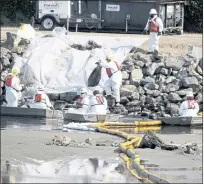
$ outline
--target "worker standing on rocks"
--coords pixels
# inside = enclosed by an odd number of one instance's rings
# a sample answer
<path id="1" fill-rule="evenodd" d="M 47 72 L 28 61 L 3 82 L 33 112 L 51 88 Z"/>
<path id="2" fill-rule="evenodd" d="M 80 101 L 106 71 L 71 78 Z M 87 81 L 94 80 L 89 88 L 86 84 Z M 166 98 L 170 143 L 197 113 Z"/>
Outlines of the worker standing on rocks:
<path id="1" fill-rule="evenodd" d="M 22 84 L 20 84 L 20 80 L 19 77 L 20 73 L 20 69 L 18 68 L 13 68 L 12 73 L 9 73 L 5 81 L 6 92 L 6 96 L 7 106 L 10 107 L 18 107 L 18 101 L 20 100 L 21 96 L 21 90 L 22 90 L 24 85 Z"/>
<path id="2" fill-rule="evenodd" d="M 34 97 L 34 103 L 32 104 L 30 104 L 30 108 L 45 109 L 54 109 L 49 99 L 49 98 L 42 88 L 38 88 L 38 90 Z"/>
<path id="3" fill-rule="evenodd" d="M 106 68 L 106 72 L 109 78 L 105 83 L 105 87 L 106 95 L 108 96 L 112 96 L 112 93 L 116 101 L 116 106 L 120 106 L 120 87 L 122 83 L 122 74 L 121 72 L 119 63 L 116 61 L 114 59 L 112 55 L 108 55 L 106 58 L 107 63 L 103 62 L 99 62 L 95 63 L 97 64 L 105 68 Z"/>
<path id="4" fill-rule="evenodd" d="M 90 99 L 90 108 L 89 112 L 90 114 L 105 115 L 107 112 L 107 108 L 108 108 L 107 104 L 107 100 L 106 99 L 99 90 L 95 90 L 93 93 L 94 96 Z"/>
<path id="5" fill-rule="evenodd" d="M 157 11 L 155 9 L 151 9 L 149 13 L 150 15 L 150 17 L 147 22 L 146 26 L 144 30 L 144 34 L 147 34 L 145 33 L 149 32 L 149 42 L 148 44 L 149 46 L 147 54 L 150 54 L 156 51 L 157 53 L 159 50 L 159 41 L 161 34 L 162 36 L 163 27 L 163 23 L 160 17 L 157 16 Z"/>
<path id="6" fill-rule="evenodd" d="M 197 116 L 197 115 L 199 111 L 199 107 L 198 103 L 194 100 L 194 97 L 193 92 L 188 92 L 187 96 L 187 100 L 181 103 L 179 112 L 180 116 L 189 117 L 189 116 L 193 117 Z"/>

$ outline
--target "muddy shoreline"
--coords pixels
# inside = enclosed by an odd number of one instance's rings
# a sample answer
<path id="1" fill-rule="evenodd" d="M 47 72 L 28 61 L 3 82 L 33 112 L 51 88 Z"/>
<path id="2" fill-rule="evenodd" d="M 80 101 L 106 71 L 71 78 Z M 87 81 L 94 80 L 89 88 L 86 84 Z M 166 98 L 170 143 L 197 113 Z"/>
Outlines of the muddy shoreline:
<path id="1" fill-rule="evenodd" d="M 6 129 L 1 131 L 1 167 L 3 167 L 3 163 L 7 160 L 15 163 L 14 159 L 25 162 L 31 162 L 29 158 L 38 160 L 49 161 L 65 158 L 67 159 L 80 158 L 84 159 L 97 157 L 108 160 L 113 159 L 117 160 L 118 164 L 124 164 L 123 160 L 118 156 L 120 155 L 116 152 L 118 144 L 124 140 L 119 137 L 96 132 L 74 131 L 66 132 L 51 130 L 53 131 L 43 131 L 24 129 L 25 130 L 15 129 Z M 192 133 L 190 134 L 156 134 L 166 143 L 174 143 L 178 144 L 193 143 L 197 143 L 199 146 L 199 151 L 195 154 L 184 154 L 181 150 L 171 151 L 166 151 L 158 149 L 150 150 L 152 149 L 136 149 L 135 151 L 139 153 L 141 159 L 145 166 L 150 172 L 166 179 L 173 183 L 202 183 L 202 133 L 198 133 L 196 134 Z M 66 146 L 68 147 L 52 145 L 46 145 L 47 142 L 52 140 L 56 135 L 61 136 L 67 136 L 76 142 L 76 144 Z M 128 171 L 124 172 L 127 177 L 127 182 L 140 183 L 139 181 L 132 176 Z M 86 144 L 85 139 L 90 139 L 91 144 Z M 105 143 L 97 146 L 96 143 Z M 138 136 L 143 136 L 143 133 Z"/>

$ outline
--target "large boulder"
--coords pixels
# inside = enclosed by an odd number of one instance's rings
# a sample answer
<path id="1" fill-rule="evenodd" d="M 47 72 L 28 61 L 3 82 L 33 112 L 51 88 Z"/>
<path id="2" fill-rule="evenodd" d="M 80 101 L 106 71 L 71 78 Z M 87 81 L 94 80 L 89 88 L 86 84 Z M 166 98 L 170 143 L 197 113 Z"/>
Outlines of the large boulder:
<path id="1" fill-rule="evenodd" d="M 143 75 L 142 70 L 138 68 L 139 69 L 135 69 L 131 72 L 130 79 L 131 84 L 134 85 L 138 84 L 143 77 Z"/>
<path id="2" fill-rule="evenodd" d="M 138 91 L 137 90 L 134 92 L 133 93 L 131 96 L 131 99 L 134 100 L 139 100 L 140 95 Z"/>
<path id="3" fill-rule="evenodd" d="M 150 76 L 154 75 L 154 74 L 157 69 L 162 67 L 163 66 L 165 65 L 162 63 L 152 63 L 150 66 L 146 67 L 144 71 L 145 71 L 145 75 Z"/>
<path id="4" fill-rule="evenodd" d="M 121 104 L 126 105 L 128 102 L 129 104 L 129 102 L 128 98 L 124 96 L 125 97 L 121 97 L 120 102 Z"/>
<path id="5" fill-rule="evenodd" d="M 150 55 L 142 54 L 143 53 L 138 53 L 138 59 L 144 62 L 145 64 L 145 66 L 149 66 L 152 62 L 151 57 Z"/>
<path id="6" fill-rule="evenodd" d="M 134 63 L 135 65 L 141 67 L 139 68 L 143 68 L 145 64 L 144 62 L 140 60 L 138 60 L 134 61 Z"/>
<path id="7" fill-rule="evenodd" d="M 174 70 L 178 71 L 179 70 L 183 67 L 184 63 L 184 61 L 182 60 L 178 60 L 177 58 L 173 57 L 167 57 L 164 62 L 165 62 L 166 69 L 167 67 L 168 69 L 171 68 Z"/>
<path id="8" fill-rule="evenodd" d="M 168 69 L 164 68 L 161 68 L 160 73 L 164 75 L 168 75 Z"/>
<path id="9" fill-rule="evenodd" d="M 179 112 L 179 106 L 177 104 L 173 103 L 168 103 L 166 107 L 166 111 L 170 113 L 171 115 L 175 114 L 178 114 Z"/>
<path id="10" fill-rule="evenodd" d="M 177 89 L 178 91 L 180 87 L 179 86 L 179 85 L 171 83 L 170 82 L 167 86 L 168 91 L 173 92 L 177 91 Z"/>
<path id="11" fill-rule="evenodd" d="M 77 95 L 77 93 L 75 92 L 69 92 L 65 93 L 61 93 L 60 96 L 60 100 L 66 101 L 67 102 L 71 102 Z"/>
<path id="12" fill-rule="evenodd" d="M 190 93 L 190 91 L 193 92 L 193 89 L 192 88 L 188 88 L 186 89 L 182 89 L 178 91 L 174 92 L 176 93 L 180 96 L 182 97 L 187 95 L 189 91 Z"/>
<path id="13" fill-rule="evenodd" d="M 134 64 L 132 61 L 127 61 L 125 64 L 124 61 L 122 65 L 121 66 L 121 70 L 124 71 L 128 72 L 129 73 L 133 71 L 135 69 Z"/>
<path id="14" fill-rule="evenodd" d="M 151 90 L 155 90 L 159 89 L 159 85 L 154 83 L 147 83 L 149 84 L 145 84 L 144 87 L 145 91 L 147 89 Z"/>
<path id="15" fill-rule="evenodd" d="M 199 64 L 198 64 L 203 71 L 203 59 L 202 57 L 199 61 Z"/>
<path id="16" fill-rule="evenodd" d="M 167 99 L 171 102 L 176 102 L 174 103 L 182 101 L 182 98 L 176 93 L 170 93 L 167 97 Z"/>
<path id="17" fill-rule="evenodd" d="M 144 86 L 146 84 L 151 83 L 155 83 L 155 79 L 151 77 L 146 77 L 142 79 L 141 79 L 140 83 L 142 83 L 140 84 Z"/>
<path id="18" fill-rule="evenodd" d="M 173 76 L 169 76 L 165 81 L 166 84 L 172 83 L 172 81 L 173 81 L 177 78 Z"/>
<path id="19" fill-rule="evenodd" d="M 136 86 L 132 85 L 123 85 L 120 90 L 120 93 L 121 97 L 127 96 L 125 97 L 127 97 L 132 95 L 136 90 Z"/>
<path id="20" fill-rule="evenodd" d="M 134 101 L 128 103 L 127 106 L 139 106 L 139 108 L 142 104 L 142 102 L 138 100 L 134 100 Z"/>
<path id="21" fill-rule="evenodd" d="M 184 68 L 180 69 L 176 74 L 175 77 L 179 79 L 182 79 L 188 77 L 189 73 L 188 75 L 188 72 L 186 68 Z"/>
<path id="22" fill-rule="evenodd" d="M 195 99 L 198 103 L 204 102 L 203 101 L 203 94 L 199 92 L 196 96 Z"/>
<path id="23" fill-rule="evenodd" d="M 199 65 L 196 67 L 196 71 L 201 75 L 203 75 L 203 73 L 202 69 Z"/>
<path id="24" fill-rule="evenodd" d="M 194 88 L 198 86 L 199 85 L 198 81 L 196 77 L 185 77 L 187 78 L 183 78 L 182 81 L 183 86 L 187 88 Z"/>
<path id="25" fill-rule="evenodd" d="M 129 79 L 129 75 L 128 72 L 124 71 L 122 71 L 122 79 L 128 80 Z"/>

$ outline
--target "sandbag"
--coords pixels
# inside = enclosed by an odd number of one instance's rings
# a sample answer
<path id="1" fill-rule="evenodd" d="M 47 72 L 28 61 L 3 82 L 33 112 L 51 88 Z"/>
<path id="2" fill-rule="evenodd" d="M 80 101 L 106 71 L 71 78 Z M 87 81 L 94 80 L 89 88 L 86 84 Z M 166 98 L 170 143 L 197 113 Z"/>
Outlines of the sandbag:
<path id="1" fill-rule="evenodd" d="M 88 87 L 94 87 L 98 85 L 100 81 L 101 77 L 102 67 L 101 66 L 97 66 L 90 75 L 88 79 Z"/>

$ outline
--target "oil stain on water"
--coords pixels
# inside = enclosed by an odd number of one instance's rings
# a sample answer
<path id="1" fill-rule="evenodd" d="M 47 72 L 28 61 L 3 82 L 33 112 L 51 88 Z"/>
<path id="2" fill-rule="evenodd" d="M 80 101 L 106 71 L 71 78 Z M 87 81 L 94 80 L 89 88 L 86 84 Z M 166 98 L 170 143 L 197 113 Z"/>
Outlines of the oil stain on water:
<path id="1" fill-rule="evenodd" d="M 80 158 L 74 159 L 65 159 L 65 158 L 61 160 L 55 160 L 47 162 L 32 160 L 32 163 L 35 162 L 35 164 L 22 163 L 17 165 L 10 165 L 10 169 L 1 174 L 3 180 L 6 180 L 6 176 L 8 179 L 8 173 L 13 179 L 15 183 L 56 183 L 60 182 L 61 183 L 126 183 L 126 176 L 122 174 L 124 173 L 124 168 L 122 169 L 116 160 L 111 160 L 107 161 L 99 158 L 90 158 L 84 159 Z M 9 168 L 6 165 L 5 168 Z"/>

